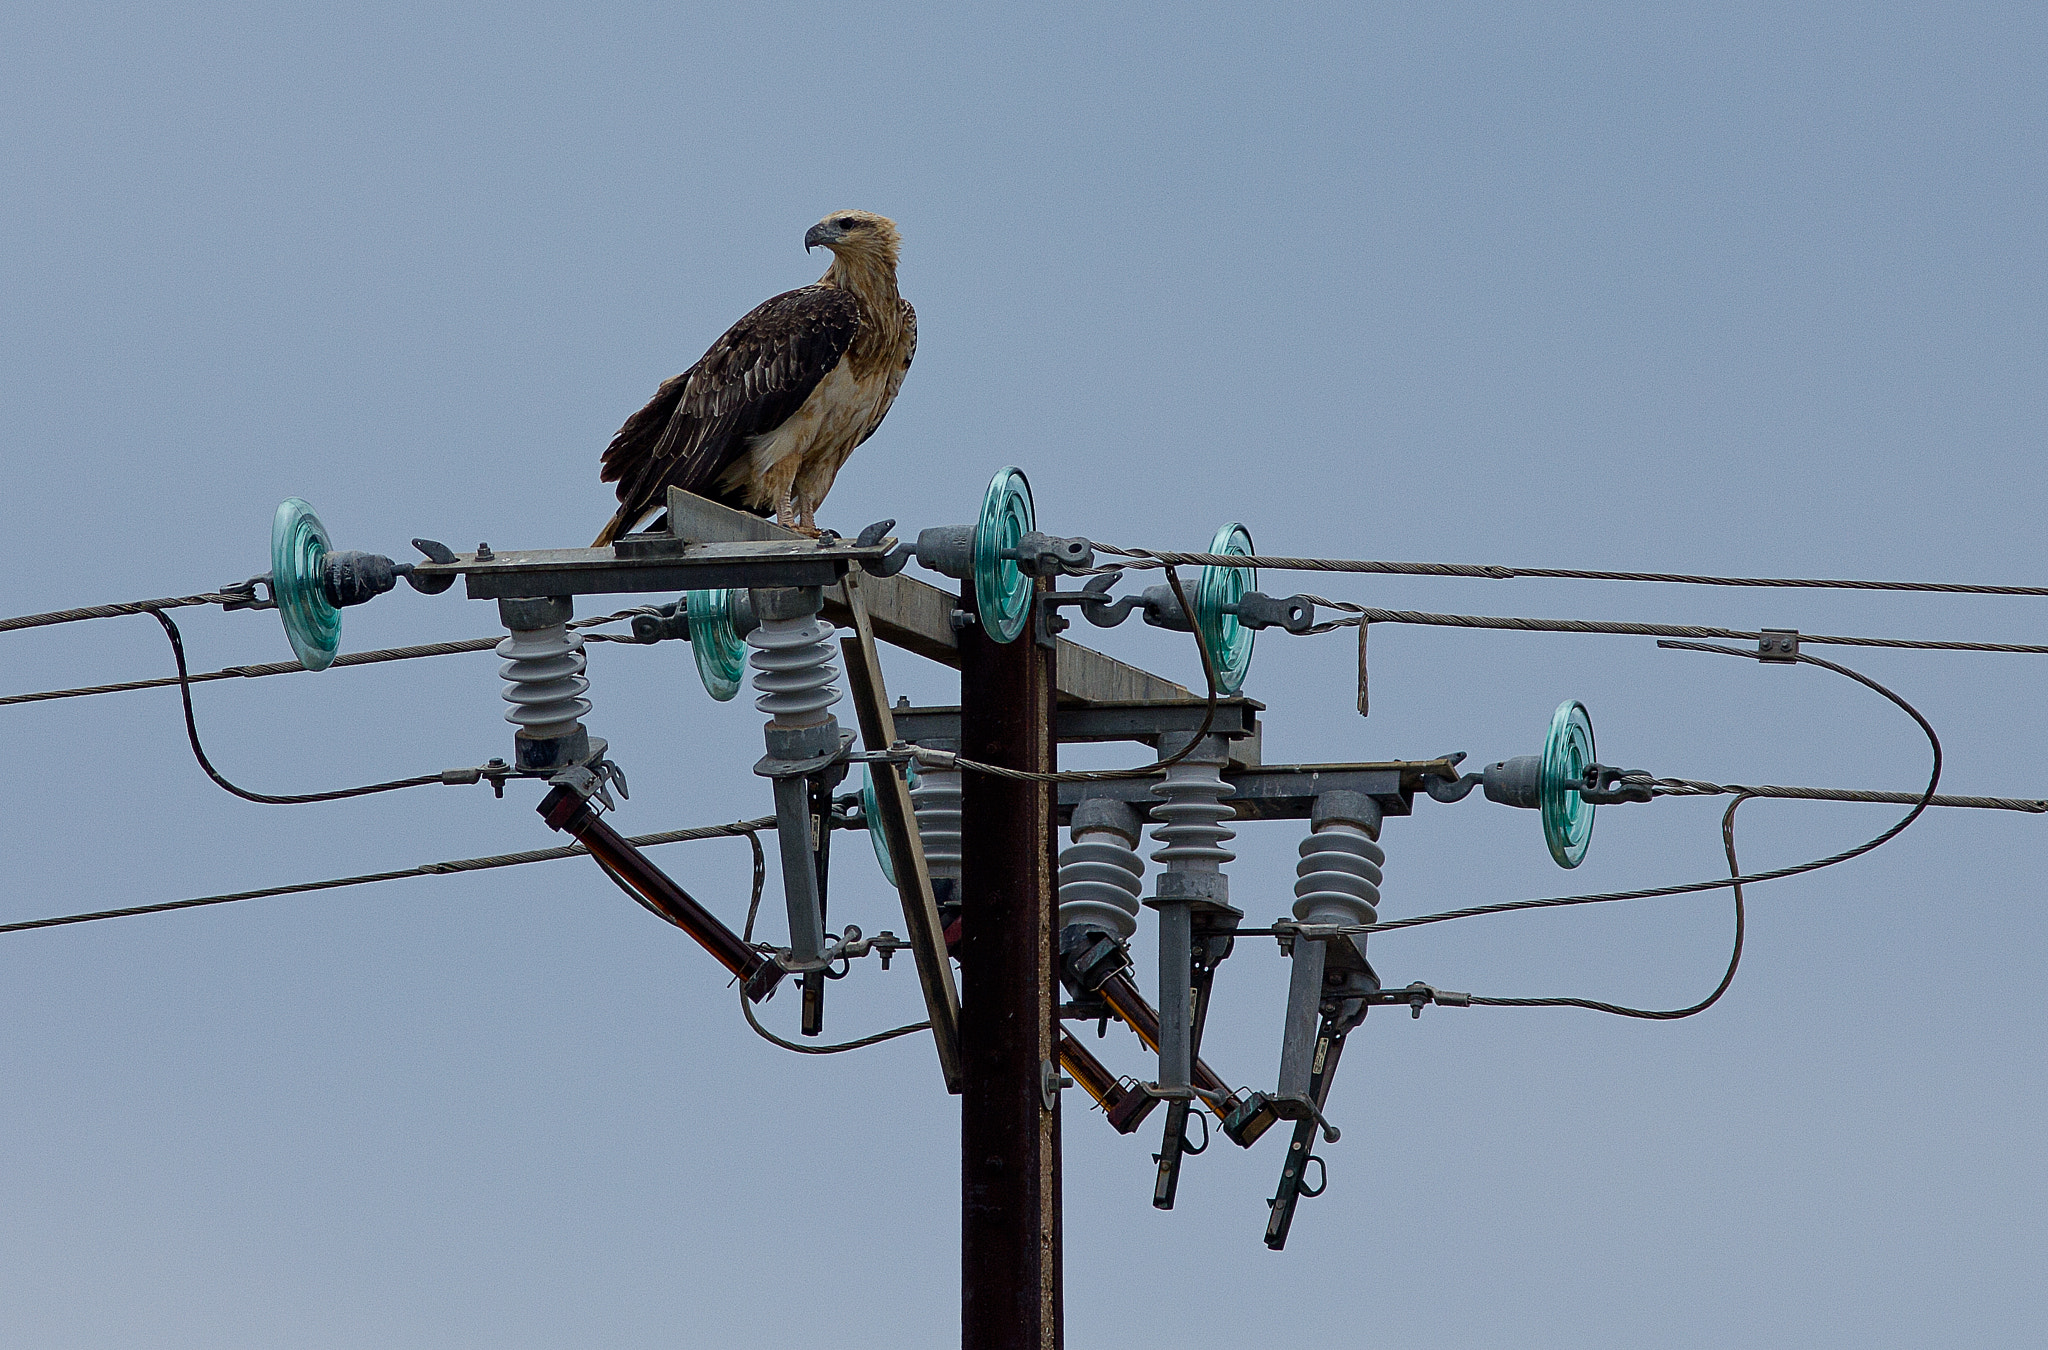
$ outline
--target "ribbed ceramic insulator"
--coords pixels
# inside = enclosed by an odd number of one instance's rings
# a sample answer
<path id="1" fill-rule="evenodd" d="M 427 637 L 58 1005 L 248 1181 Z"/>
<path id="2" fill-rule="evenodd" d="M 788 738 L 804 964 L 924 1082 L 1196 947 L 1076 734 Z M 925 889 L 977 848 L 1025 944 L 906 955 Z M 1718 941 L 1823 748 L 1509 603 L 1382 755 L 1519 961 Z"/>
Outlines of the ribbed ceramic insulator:
<path id="1" fill-rule="evenodd" d="M 745 637 L 756 672 L 753 683 L 761 695 L 754 705 L 782 727 L 813 726 L 828 719 L 828 709 L 842 697 L 832 683 L 836 675 L 831 638 L 835 628 L 815 615 L 791 619 L 765 619 Z"/>
<path id="2" fill-rule="evenodd" d="M 1058 927 L 1081 924 L 1126 940 L 1135 932 L 1144 865 L 1136 849 L 1123 835 L 1111 830 L 1082 830 L 1074 833 L 1072 843 L 1059 854 L 1058 885 Z"/>
<path id="3" fill-rule="evenodd" d="M 913 809 L 929 875 L 936 879 L 959 879 L 961 875 L 961 831 L 962 783 L 960 770 L 921 768 L 917 782 L 911 789 Z"/>
<path id="4" fill-rule="evenodd" d="M 1237 855 L 1223 845 L 1235 836 L 1235 831 L 1221 823 L 1234 816 L 1234 811 L 1219 800 L 1235 791 L 1222 780 L 1219 764 L 1184 760 L 1165 769 L 1163 781 L 1153 784 L 1151 791 L 1165 799 L 1151 807 L 1151 815 L 1158 823 L 1151 838 L 1165 846 L 1149 856 L 1176 871 L 1215 872 Z"/>
<path id="5" fill-rule="evenodd" d="M 542 740 L 570 734 L 592 707 L 583 696 L 589 685 L 583 674 L 585 668 L 584 639 L 558 624 L 543 629 L 514 632 L 495 646 L 498 654 L 506 659 L 499 672 L 507 683 L 502 693 L 510 707 L 504 716 L 530 738 Z"/>
<path id="6" fill-rule="evenodd" d="M 1300 843 L 1293 915 L 1304 923 L 1369 924 L 1376 922 L 1384 851 L 1359 826 L 1347 821 L 1327 821 Z"/>

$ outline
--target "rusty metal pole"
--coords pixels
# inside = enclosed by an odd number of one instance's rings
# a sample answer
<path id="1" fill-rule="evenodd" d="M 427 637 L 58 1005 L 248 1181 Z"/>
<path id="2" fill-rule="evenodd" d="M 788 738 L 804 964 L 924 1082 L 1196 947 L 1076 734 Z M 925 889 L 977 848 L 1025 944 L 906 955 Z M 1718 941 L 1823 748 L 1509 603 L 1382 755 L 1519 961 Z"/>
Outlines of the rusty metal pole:
<path id="1" fill-rule="evenodd" d="M 1048 783 L 1021 782 L 968 771 L 963 781 L 961 986 L 962 1124 L 962 1343 L 964 1350 L 1058 1350 L 1063 1344 L 1061 1276 L 1061 1204 L 1055 903 L 1055 789 Z M 1011 644 L 995 644 L 973 623 L 960 632 L 962 755 L 1009 768 L 1053 770 L 1056 650 L 1040 642 L 1035 621 Z M 974 613 L 971 584 L 963 589 L 961 609 Z"/>

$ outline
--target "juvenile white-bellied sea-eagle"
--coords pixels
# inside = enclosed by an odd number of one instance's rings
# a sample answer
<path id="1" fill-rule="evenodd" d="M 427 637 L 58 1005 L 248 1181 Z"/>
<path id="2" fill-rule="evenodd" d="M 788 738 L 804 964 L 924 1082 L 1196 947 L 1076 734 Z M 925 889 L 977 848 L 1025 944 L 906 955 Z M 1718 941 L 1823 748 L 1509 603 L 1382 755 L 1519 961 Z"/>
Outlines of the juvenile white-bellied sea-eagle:
<path id="1" fill-rule="evenodd" d="M 895 398 L 915 354 L 915 312 L 897 291 L 896 271 L 901 238 L 893 221 L 869 212 L 843 210 L 818 221 L 804 236 L 806 251 L 822 244 L 835 259 L 819 282 L 772 297 L 733 325 L 689 370 L 663 383 L 649 403 L 625 422 L 603 455 L 601 480 L 618 483 L 620 507 L 594 543 L 604 547 L 662 507 L 671 484 L 816 534 L 815 515 L 847 456 L 878 428 Z"/>

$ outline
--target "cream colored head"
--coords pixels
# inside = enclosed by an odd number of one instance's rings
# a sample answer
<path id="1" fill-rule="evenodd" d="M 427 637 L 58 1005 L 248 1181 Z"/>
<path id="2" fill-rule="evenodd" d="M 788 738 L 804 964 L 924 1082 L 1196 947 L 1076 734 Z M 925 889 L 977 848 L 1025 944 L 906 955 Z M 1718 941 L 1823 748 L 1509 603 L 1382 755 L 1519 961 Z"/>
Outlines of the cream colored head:
<path id="1" fill-rule="evenodd" d="M 893 270 L 898 260 L 901 239 L 895 222 L 883 216 L 866 211 L 848 210 L 831 213 L 809 229 L 804 238 L 806 251 L 821 245 L 830 249 L 841 262 L 856 264 L 878 264 Z"/>

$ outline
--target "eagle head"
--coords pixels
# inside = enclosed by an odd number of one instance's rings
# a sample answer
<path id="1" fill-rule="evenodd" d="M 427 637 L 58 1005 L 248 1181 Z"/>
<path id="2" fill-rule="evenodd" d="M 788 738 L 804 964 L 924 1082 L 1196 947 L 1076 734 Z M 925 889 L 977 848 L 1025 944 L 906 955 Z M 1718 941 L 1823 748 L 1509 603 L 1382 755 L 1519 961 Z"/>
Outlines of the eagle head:
<path id="1" fill-rule="evenodd" d="M 806 251 L 821 245 L 828 248 L 839 258 L 880 261 L 893 267 L 897 261 L 901 238 L 894 221 L 867 211 L 849 210 L 831 213 L 811 227 L 803 238 Z"/>

